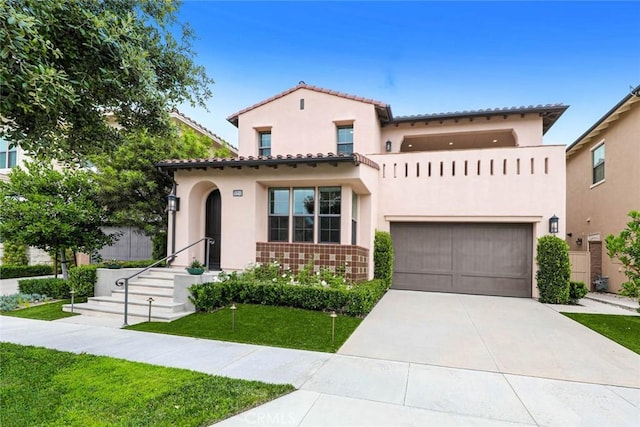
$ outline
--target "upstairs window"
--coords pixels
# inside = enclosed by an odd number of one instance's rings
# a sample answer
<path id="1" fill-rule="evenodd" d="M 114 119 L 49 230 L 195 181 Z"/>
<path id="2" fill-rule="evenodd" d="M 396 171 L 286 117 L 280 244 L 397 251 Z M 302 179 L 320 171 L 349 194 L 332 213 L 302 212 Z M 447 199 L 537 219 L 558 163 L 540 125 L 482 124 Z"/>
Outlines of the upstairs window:
<path id="1" fill-rule="evenodd" d="M 267 156 L 271 155 L 271 131 L 264 131 L 259 133 L 259 156 Z"/>
<path id="2" fill-rule="evenodd" d="M 337 153 L 352 154 L 353 152 L 353 125 L 348 125 L 344 126 L 337 126 Z"/>
<path id="3" fill-rule="evenodd" d="M 592 149 L 592 184 L 599 183 L 605 179 L 605 146 L 604 142 Z"/>
<path id="4" fill-rule="evenodd" d="M 3 139 L 0 138 L 0 169 L 4 169 L 11 168 L 15 167 L 17 163 L 17 147 L 15 146 L 9 149 L 9 143 Z"/>

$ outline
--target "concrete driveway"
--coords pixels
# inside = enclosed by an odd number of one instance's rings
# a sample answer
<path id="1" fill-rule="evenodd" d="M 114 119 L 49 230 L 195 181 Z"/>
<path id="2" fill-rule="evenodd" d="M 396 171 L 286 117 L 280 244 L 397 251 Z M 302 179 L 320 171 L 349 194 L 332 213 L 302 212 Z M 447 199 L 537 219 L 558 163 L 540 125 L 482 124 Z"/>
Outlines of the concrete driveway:
<path id="1" fill-rule="evenodd" d="M 390 290 L 340 350 L 340 354 L 386 360 L 544 378 L 640 388 L 640 356 L 532 299 Z"/>

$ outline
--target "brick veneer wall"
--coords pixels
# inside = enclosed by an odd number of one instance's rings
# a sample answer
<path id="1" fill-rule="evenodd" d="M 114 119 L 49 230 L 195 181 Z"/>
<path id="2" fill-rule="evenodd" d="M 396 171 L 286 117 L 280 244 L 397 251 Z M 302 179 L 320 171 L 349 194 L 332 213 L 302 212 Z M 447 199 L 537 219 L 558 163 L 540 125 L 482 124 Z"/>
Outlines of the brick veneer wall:
<path id="1" fill-rule="evenodd" d="M 284 268 L 296 272 L 313 259 L 315 272 L 322 267 L 333 269 L 344 265 L 347 278 L 354 282 L 366 281 L 368 277 L 368 265 L 369 253 L 368 249 L 359 246 L 351 245 L 320 244 L 284 243 L 266 242 L 256 242 L 256 262 L 267 263 L 278 260 Z"/>

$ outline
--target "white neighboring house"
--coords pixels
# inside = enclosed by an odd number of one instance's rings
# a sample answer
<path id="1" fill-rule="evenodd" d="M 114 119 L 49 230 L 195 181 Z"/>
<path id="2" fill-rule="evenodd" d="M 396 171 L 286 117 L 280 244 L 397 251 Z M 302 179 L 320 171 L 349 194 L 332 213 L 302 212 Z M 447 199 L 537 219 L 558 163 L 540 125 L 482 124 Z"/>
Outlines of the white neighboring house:
<path id="1" fill-rule="evenodd" d="M 122 237 L 114 245 L 103 248 L 100 252 L 103 259 L 138 260 L 151 258 L 151 247 L 152 243 L 149 237 L 138 234 L 130 227 L 124 227 Z M 173 110 L 169 114 L 172 121 L 177 124 L 187 126 L 199 134 L 207 137 L 212 140 L 212 149 L 219 149 L 226 145 L 234 157 L 238 156 L 237 148 L 229 144 L 220 137 L 202 125 L 177 110 Z M 8 181 L 8 175 L 12 168 L 23 165 L 29 158 L 19 146 L 9 149 L 9 143 L 0 137 L 0 180 Z M 27 254 L 30 264 L 52 263 L 52 259 L 47 252 L 30 247 Z M 0 235 L 0 265 L 3 252 L 3 246 Z M 83 263 L 88 262 L 88 258 L 79 261 Z M 108 231 L 112 233 L 115 229 L 112 226 Z"/>

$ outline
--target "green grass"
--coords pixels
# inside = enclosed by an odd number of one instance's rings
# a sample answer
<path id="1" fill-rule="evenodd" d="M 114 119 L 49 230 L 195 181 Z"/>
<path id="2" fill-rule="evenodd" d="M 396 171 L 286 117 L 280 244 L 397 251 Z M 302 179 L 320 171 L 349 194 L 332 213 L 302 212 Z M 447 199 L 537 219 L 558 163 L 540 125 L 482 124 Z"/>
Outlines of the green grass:
<path id="1" fill-rule="evenodd" d="M 570 313 L 561 313 L 564 315 L 605 336 L 610 339 L 635 352 L 640 354 L 640 316 L 624 315 L 594 314 Z"/>
<path id="2" fill-rule="evenodd" d="M 70 304 L 71 300 L 62 300 L 54 302 L 50 302 L 36 306 L 0 313 L 0 314 L 8 316 L 41 320 L 47 320 L 49 321 L 78 315 L 62 311 L 62 306 L 65 304 Z M 86 302 L 86 298 L 74 298 L 74 303 Z"/>
<path id="3" fill-rule="evenodd" d="M 219 340 L 325 352 L 335 352 L 346 340 L 361 322 L 361 318 L 340 316 L 336 319 L 335 342 L 331 341 L 331 319 L 328 313 L 291 308 L 260 305 L 238 304 L 235 317 L 235 331 L 232 331 L 232 311 L 227 307 L 212 313 L 195 313 L 170 323 L 151 322 L 129 326 L 128 329 L 143 331 Z"/>
<path id="4" fill-rule="evenodd" d="M 101 356 L 80 355 L 41 348 L 22 346 L 0 342 L 0 359 L 2 363 L 2 379 L 0 383 L 0 423 L 3 427 L 44 425 L 73 426 L 205 426 L 273 399 L 294 389 L 291 385 L 276 385 L 217 377 L 186 370 L 160 367 Z"/>

